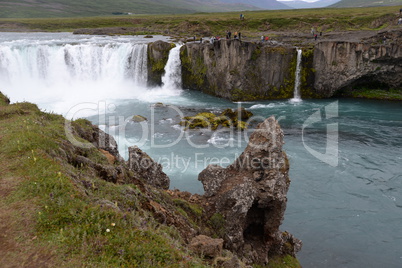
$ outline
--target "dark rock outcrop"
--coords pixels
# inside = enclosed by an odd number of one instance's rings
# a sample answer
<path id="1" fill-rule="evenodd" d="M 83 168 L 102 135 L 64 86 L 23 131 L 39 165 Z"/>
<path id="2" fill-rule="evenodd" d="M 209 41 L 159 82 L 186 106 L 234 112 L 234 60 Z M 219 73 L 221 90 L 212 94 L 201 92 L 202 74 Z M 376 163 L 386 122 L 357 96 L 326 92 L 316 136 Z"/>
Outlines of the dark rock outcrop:
<path id="1" fill-rule="evenodd" d="M 293 97 L 296 66 L 296 47 L 284 44 L 241 42 L 237 40 L 220 40 L 213 43 L 189 43 L 181 48 L 183 87 L 232 100 L 280 99 Z M 363 38 L 355 38 L 351 41 L 338 40 L 320 41 L 313 45 L 308 45 L 302 48 L 301 91 L 301 98 L 325 98 L 334 96 L 338 91 L 349 90 L 356 86 L 364 86 L 370 88 L 402 88 L 402 29 L 377 33 L 365 34 Z"/>
<path id="2" fill-rule="evenodd" d="M 130 169 L 134 171 L 149 184 L 163 189 L 168 189 L 170 184 L 170 180 L 166 174 L 162 170 L 162 166 L 158 163 L 153 160 L 150 156 L 141 150 L 136 146 L 132 146 L 134 147 L 129 147 L 129 154 L 128 165 Z"/>
<path id="3" fill-rule="evenodd" d="M 181 48 L 182 73 L 183 79 L 183 87 L 201 91 L 206 93 L 233 100 L 245 100 L 289 98 L 293 96 L 294 78 L 294 68 L 296 57 L 296 52 L 293 47 L 284 45 L 278 46 L 269 46 L 261 43 L 243 42 L 236 40 L 221 40 L 210 44 L 189 43 Z"/>
<path id="4" fill-rule="evenodd" d="M 263 264 L 268 262 L 270 256 L 288 254 L 294 256 L 301 247 L 301 241 L 286 232 L 280 232 L 279 227 L 281 225 L 286 207 L 287 198 L 286 196 L 290 182 L 289 175 L 289 165 L 286 153 L 282 150 L 283 140 L 283 132 L 274 117 L 270 117 L 260 124 L 250 137 L 249 144 L 239 158 L 232 164 L 226 168 L 213 165 L 209 166 L 199 174 L 199 180 L 204 184 L 206 202 L 214 205 L 214 209 L 209 213 L 222 215 L 226 222 L 225 226 L 224 247 L 236 253 L 249 263 L 258 263 Z"/>
<path id="5" fill-rule="evenodd" d="M 387 87 L 398 88 L 402 88 L 402 46 L 399 44 L 388 44 L 374 45 L 366 43 L 340 42 L 321 42 L 316 45 L 314 55 L 315 82 L 314 86 L 321 96 L 326 97 L 332 97 L 338 90 L 351 88 L 355 85 L 362 85 L 377 84 L 379 88 Z"/>
<path id="6" fill-rule="evenodd" d="M 155 42 L 148 44 L 147 60 L 148 60 L 148 86 L 162 85 L 162 77 L 164 73 L 164 68 L 168 60 L 169 52 L 175 45 L 172 43 L 168 43 L 160 40 Z"/>

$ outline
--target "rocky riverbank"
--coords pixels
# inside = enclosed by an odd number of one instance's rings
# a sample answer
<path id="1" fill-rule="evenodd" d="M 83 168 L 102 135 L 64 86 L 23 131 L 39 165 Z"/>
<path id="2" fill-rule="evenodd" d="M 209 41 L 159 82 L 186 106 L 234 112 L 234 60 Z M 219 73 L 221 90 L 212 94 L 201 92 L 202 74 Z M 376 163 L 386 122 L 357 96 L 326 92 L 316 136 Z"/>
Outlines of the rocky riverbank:
<path id="1" fill-rule="evenodd" d="M 244 153 L 227 169 L 211 165 L 199 175 L 205 189 L 205 195 L 194 195 L 187 192 L 169 191 L 169 179 L 160 166 L 138 147 L 130 148 L 128 161 L 124 161 L 117 151 L 117 145 L 113 138 L 86 120 L 81 119 L 71 122 L 58 115 L 41 112 L 36 105 L 28 103 L 9 104 L 9 100 L 0 93 L 0 148 L 1 186 L 0 216 L 3 220 L 0 226 L 0 249 L 3 267 L 12 267 L 16 258 L 29 265 L 45 267 L 64 266 L 105 266 L 174 267 L 178 266 L 217 267 L 244 267 L 250 263 L 278 267 L 299 267 L 295 255 L 301 246 L 301 242 L 288 233 L 279 230 L 286 206 L 286 195 L 290 181 L 288 174 L 289 164 L 286 155 L 282 150 L 283 134 L 277 121 L 272 117 L 261 123 L 253 135 Z"/>

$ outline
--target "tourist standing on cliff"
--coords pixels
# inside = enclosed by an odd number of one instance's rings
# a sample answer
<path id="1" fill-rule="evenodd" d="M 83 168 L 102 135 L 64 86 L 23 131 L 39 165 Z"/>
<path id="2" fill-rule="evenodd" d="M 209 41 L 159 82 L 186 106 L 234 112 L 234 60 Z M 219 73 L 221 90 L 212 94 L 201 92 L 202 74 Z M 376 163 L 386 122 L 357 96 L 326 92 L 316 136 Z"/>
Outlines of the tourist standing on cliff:
<path id="1" fill-rule="evenodd" d="M 238 39 L 241 40 L 241 32 L 238 32 Z"/>
<path id="2" fill-rule="evenodd" d="M 398 23 L 398 25 L 401 25 L 402 23 L 402 18 L 399 18 Z"/>

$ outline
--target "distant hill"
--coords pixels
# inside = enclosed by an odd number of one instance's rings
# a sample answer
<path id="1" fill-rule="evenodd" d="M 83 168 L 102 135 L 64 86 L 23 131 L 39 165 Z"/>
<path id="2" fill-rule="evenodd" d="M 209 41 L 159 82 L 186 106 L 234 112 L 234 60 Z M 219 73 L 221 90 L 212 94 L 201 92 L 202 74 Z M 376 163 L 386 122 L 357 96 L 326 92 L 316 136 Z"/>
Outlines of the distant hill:
<path id="1" fill-rule="evenodd" d="M 402 0 L 341 0 L 341 1 L 331 6 L 332 7 L 364 7 L 383 6 L 391 6 L 402 5 Z"/>
<path id="2" fill-rule="evenodd" d="M 277 0 L 284 4 L 293 8 L 299 9 L 302 8 L 320 8 L 329 6 L 338 2 L 341 0 L 319 0 L 315 2 L 308 2 L 301 0 L 286 1 L 284 0 Z"/>
<path id="3" fill-rule="evenodd" d="M 29 18 L 42 17 L 46 18 L 53 17 L 74 17 L 97 16 L 132 14 L 177 14 L 201 12 L 215 12 L 224 11 L 247 10 L 258 9 L 257 7 L 246 4 L 223 3 L 218 0 L 171 0 L 167 1 L 155 0 L 62 0 L 12 0 L 6 1 L 2 0 L 0 3 L 0 18 Z"/>
<path id="4" fill-rule="evenodd" d="M 221 0 L 222 2 L 227 3 L 236 4 L 240 3 L 242 4 L 254 6 L 265 10 L 269 10 L 286 9 L 292 9 L 292 8 L 285 4 L 281 2 L 274 0 Z"/>

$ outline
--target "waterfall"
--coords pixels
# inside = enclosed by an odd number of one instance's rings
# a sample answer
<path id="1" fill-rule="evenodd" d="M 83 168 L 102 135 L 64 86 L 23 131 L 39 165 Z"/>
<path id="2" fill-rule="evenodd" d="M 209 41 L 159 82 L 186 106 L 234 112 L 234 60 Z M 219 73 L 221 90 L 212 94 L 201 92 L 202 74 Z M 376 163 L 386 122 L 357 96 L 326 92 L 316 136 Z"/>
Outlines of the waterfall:
<path id="1" fill-rule="evenodd" d="M 295 82 L 294 91 L 294 95 L 293 99 L 290 100 L 293 102 L 299 102 L 301 101 L 300 88 L 301 80 L 300 82 L 301 65 L 302 55 L 302 51 L 301 49 L 297 49 L 297 58 L 295 76 Z"/>
<path id="2" fill-rule="evenodd" d="M 0 75 L 1 89 L 10 97 L 13 102 L 27 100 L 38 104 L 43 108 L 58 112 L 65 111 L 78 102 L 95 102 L 105 99 L 122 98 L 132 98 L 141 94 L 145 86 L 147 77 L 147 44 L 143 43 L 121 42 L 112 40 L 106 43 L 94 42 L 57 42 L 52 40 L 44 42 L 29 42 L 15 44 L 11 42 L 0 43 Z"/>
<path id="3" fill-rule="evenodd" d="M 109 44 L 102 46 L 94 44 L 81 44 L 47 45 L 7 46 L 0 46 L 0 77 L 12 83 L 22 80 L 44 80 L 47 84 L 65 82 L 70 82 L 75 80 L 86 81 L 105 79 L 103 80 L 113 79 L 114 81 L 126 79 L 140 83 L 144 83 L 147 75 L 147 69 L 146 44 L 139 44 L 122 43 L 120 44 Z"/>
<path id="4" fill-rule="evenodd" d="M 176 45 L 176 47 L 175 47 L 170 50 L 168 60 L 165 67 L 165 73 L 163 77 L 162 78 L 163 87 L 167 89 L 181 89 L 182 85 L 181 69 L 180 50 L 181 46 L 183 45 Z"/>

